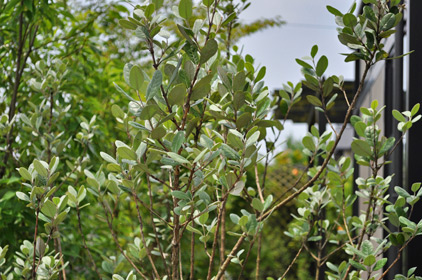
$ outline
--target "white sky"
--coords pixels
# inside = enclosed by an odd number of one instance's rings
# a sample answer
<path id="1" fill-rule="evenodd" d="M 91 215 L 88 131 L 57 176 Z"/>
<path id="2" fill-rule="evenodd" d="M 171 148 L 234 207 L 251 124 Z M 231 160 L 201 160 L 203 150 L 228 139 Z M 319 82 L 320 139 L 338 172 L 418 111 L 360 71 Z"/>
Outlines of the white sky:
<path id="1" fill-rule="evenodd" d="M 279 15 L 287 24 L 280 27 L 270 28 L 241 39 L 237 45 L 243 48 L 243 53 L 252 55 L 256 63 L 267 68 L 265 81 L 270 90 L 280 88 L 282 84 L 290 81 L 296 84 L 302 79 L 299 66 L 294 59 L 308 56 L 313 45 L 317 44 L 319 48 L 318 55 L 326 55 L 330 61 L 326 75 L 342 75 L 348 80 L 354 80 L 354 63 L 344 63 L 344 57 L 340 53 L 349 52 L 347 48 L 338 42 L 336 26 L 333 15 L 326 10 L 326 5 L 331 5 L 344 13 L 348 11 L 354 0 L 251 0 L 251 6 L 239 16 L 242 21 L 247 23 L 257 19 L 272 18 Z M 285 127 L 285 136 L 290 135 L 299 141 L 307 131 L 307 126 L 302 124 L 293 126 L 291 123 Z"/>
<path id="2" fill-rule="evenodd" d="M 333 15 L 326 10 L 326 5 L 330 5 L 343 12 L 347 11 L 354 1 L 348 0 L 251 0 L 251 6 L 239 16 L 242 21 L 247 23 L 257 19 L 270 18 L 279 15 L 288 23 L 280 27 L 270 28 L 242 39 L 237 45 L 244 47 L 244 54 L 249 53 L 255 58 L 256 62 L 267 67 L 266 84 L 272 89 L 278 88 L 287 81 L 298 82 L 301 78 L 300 67 L 294 59 L 309 55 L 311 47 L 316 43 L 319 47 L 319 54 L 328 56 L 329 61 L 328 74 L 342 74 L 345 78 L 353 79 L 353 63 L 344 63 L 344 57 L 338 53 L 348 52 L 347 48 L 339 43 L 337 39 L 337 33 Z"/>

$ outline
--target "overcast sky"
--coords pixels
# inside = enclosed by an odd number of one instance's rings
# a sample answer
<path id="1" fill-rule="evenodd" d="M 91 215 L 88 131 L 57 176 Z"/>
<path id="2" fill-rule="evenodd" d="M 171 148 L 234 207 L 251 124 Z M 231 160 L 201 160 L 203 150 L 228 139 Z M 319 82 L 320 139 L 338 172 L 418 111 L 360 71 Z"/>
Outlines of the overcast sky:
<path id="1" fill-rule="evenodd" d="M 242 39 L 237 45 L 244 47 L 244 54 L 249 53 L 255 58 L 256 62 L 267 67 L 266 84 L 272 89 L 278 88 L 288 81 L 297 82 L 301 79 L 300 66 L 295 62 L 295 58 L 300 58 L 309 54 L 311 47 L 316 43 L 319 47 L 319 53 L 327 56 L 329 60 L 328 74 L 342 74 L 346 78 L 353 79 L 353 63 L 344 63 L 344 57 L 338 53 L 347 52 L 347 48 L 340 44 L 337 39 L 337 33 L 334 18 L 326 9 L 326 5 L 330 5 L 343 12 L 347 11 L 354 1 L 348 0 L 251 0 L 251 6 L 240 15 L 241 20 L 246 23 L 259 19 L 280 16 L 288 23 L 280 27 L 267 29 Z"/>
<path id="2" fill-rule="evenodd" d="M 282 84 L 291 81 L 295 83 L 299 82 L 302 78 L 299 65 L 295 62 L 295 58 L 300 58 L 308 55 L 314 43 L 319 46 L 319 55 L 326 55 L 329 60 L 327 74 L 343 75 L 346 80 L 354 80 L 354 63 L 344 63 L 344 56 L 339 54 L 349 50 L 338 42 L 336 26 L 333 15 L 326 10 L 326 6 L 331 5 L 344 13 L 352 6 L 353 0 L 251 0 L 251 6 L 240 15 L 241 20 L 246 23 L 259 19 L 281 16 L 288 24 L 275 28 L 270 28 L 241 39 L 237 46 L 244 48 L 243 54 L 251 54 L 255 59 L 256 63 L 267 67 L 265 81 L 270 90 L 280 88 Z M 290 135 L 299 141 L 307 131 L 307 125 L 295 125 L 294 129 L 290 123 L 285 130 L 285 136 Z"/>

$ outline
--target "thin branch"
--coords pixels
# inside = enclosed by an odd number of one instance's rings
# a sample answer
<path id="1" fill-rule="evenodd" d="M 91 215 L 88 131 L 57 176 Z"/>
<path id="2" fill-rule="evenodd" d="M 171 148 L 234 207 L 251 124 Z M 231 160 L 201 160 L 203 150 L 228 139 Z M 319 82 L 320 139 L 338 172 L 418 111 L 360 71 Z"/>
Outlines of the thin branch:
<path id="1" fill-rule="evenodd" d="M 250 251 L 251 252 L 257 236 L 258 235 L 258 231 L 254 236 L 253 240 L 251 242 L 244 260 L 242 264 L 241 270 L 238 277 L 238 280 L 241 280 L 242 278 L 243 273 L 246 266 L 246 264 L 250 255 Z"/>
<path id="2" fill-rule="evenodd" d="M 297 191 L 285 199 L 281 202 L 274 206 L 264 214 L 262 218 L 266 218 L 270 214 L 295 198 L 301 193 L 315 182 L 319 177 L 325 169 L 329 162 L 344 132 L 347 125 L 352 114 L 352 110 L 356 104 L 357 100 L 361 93 L 363 88 L 364 82 L 368 73 L 370 68 L 370 64 L 366 63 L 365 71 L 364 72 L 358 89 L 355 95 L 351 105 L 347 111 L 344 121 L 338 136 L 332 148 L 325 159 L 317 173 L 303 186 Z M 294 184 L 296 185 L 300 182 L 298 181 Z"/>
<path id="3" fill-rule="evenodd" d="M 414 239 L 414 236 L 412 236 L 399 250 L 396 258 L 391 264 L 377 280 L 379 280 L 383 279 L 392 268 L 398 261 L 401 257 L 401 254 L 404 249 L 405 248 L 406 248 L 409 243 Z"/>
<path id="4" fill-rule="evenodd" d="M 39 205 L 40 201 L 38 201 L 38 205 L 36 211 L 36 216 L 35 229 L 34 236 L 33 253 L 32 274 L 32 278 L 35 279 L 36 277 L 36 270 L 35 266 L 36 262 L 36 249 L 37 240 L 38 228 L 39 214 L 40 210 Z"/>
<path id="5" fill-rule="evenodd" d="M 158 214 L 153 210 L 153 203 L 152 192 L 151 183 L 149 178 L 147 174 L 146 179 L 147 177 L 147 181 L 149 196 L 149 203 L 150 203 L 149 207 L 140 200 L 136 195 L 135 197 L 141 204 L 162 221 L 168 226 L 172 229 L 172 226 Z M 170 276 L 170 270 L 165 259 L 164 253 L 160 242 L 158 238 L 158 234 L 154 220 L 152 215 L 150 215 L 151 219 L 151 224 L 154 234 L 155 239 L 162 259 L 163 263 L 168 275 Z M 146 158 L 145 154 L 143 158 Z"/>
<path id="6" fill-rule="evenodd" d="M 102 279 L 101 275 L 99 272 L 95 262 L 89 248 L 88 247 L 86 243 L 86 239 L 82 229 L 82 224 L 81 220 L 80 213 L 79 205 L 76 205 L 76 208 L 78 220 L 78 228 L 82 238 L 82 243 L 84 247 L 88 254 L 88 256 L 98 277 L 98 279 Z"/>
<path id="7" fill-rule="evenodd" d="M 183 114 L 182 121 L 180 129 L 183 130 L 185 127 L 187 119 L 187 116 L 190 109 L 190 100 L 193 92 L 193 88 L 196 82 L 201 66 L 201 62 L 200 61 L 197 65 L 191 84 L 189 88 L 188 93 L 185 104 L 184 103 L 183 110 Z M 209 23 L 208 31 L 206 36 L 204 45 L 207 43 L 210 37 L 211 31 L 213 24 L 214 19 L 218 4 L 220 0 L 215 0 L 214 3 L 214 7 Z"/>
<path id="8" fill-rule="evenodd" d="M 258 240 L 257 256 L 256 261 L 256 272 L 255 279 L 258 280 L 259 280 L 260 274 L 260 269 L 261 253 L 262 235 L 263 235 L 262 231 L 259 233 Z"/>
<path id="9" fill-rule="evenodd" d="M 112 224 L 113 223 L 109 220 L 113 218 L 111 216 L 109 219 L 109 214 L 104 202 L 100 201 L 101 204 L 105 212 L 106 217 L 106 221 L 110 231 L 112 235 L 112 237 L 116 245 L 121 253 L 130 264 L 142 278 L 146 280 L 148 279 L 145 274 L 144 275 L 129 257 L 128 257 L 119 243 L 118 240 L 117 236 L 113 228 Z"/>
<path id="10" fill-rule="evenodd" d="M 304 247 L 304 242 L 303 242 L 301 247 L 300 248 L 292 261 L 289 265 L 288 267 L 281 277 L 281 279 L 284 279 L 287 274 L 290 270 L 296 261 L 297 259 L 300 255 Z"/>
<path id="11" fill-rule="evenodd" d="M 348 99 L 347 94 L 343 87 L 342 87 L 339 89 L 343 92 L 345 100 L 348 106 L 348 108 L 350 108 L 350 104 Z"/>
<path id="12" fill-rule="evenodd" d="M 59 237 L 54 240 L 57 240 L 57 244 L 60 258 L 60 262 L 62 267 L 62 278 L 63 280 L 67 280 L 65 266 L 63 256 L 62 250 L 60 237 Z M 58 227 L 56 230 L 58 231 Z"/>
<path id="13" fill-rule="evenodd" d="M 157 278 L 160 279 L 160 276 L 156 268 L 150 252 L 146 243 L 145 236 L 143 230 L 143 223 L 141 213 L 139 207 L 138 201 L 137 201 L 135 192 L 136 191 L 132 190 L 132 196 L 134 197 L 137 213 L 139 224 L 141 238 L 144 248 L 146 249 L 147 257 L 148 258 L 150 262 L 154 273 Z"/>
<path id="14" fill-rule="evenodd" d="M 211 278 L 212 270 L 214 261 L 217 244 L 218 237 L 218 233 L 221 225 L 221 218 L 223 210 L 224 207 L 227 201 L 227 199 L 224 199 L 221 203 L 217 219 L 217 223 L 215 233 L 213 242 L 211 255 L 209 261 L 208 271 L 207 278 L 205 279 L 210 280 Z"/>
<path id="15" fill-rule="evenodd" d="M 191 235 L 191 245 L 190 266 L 190 278 L 188 279 L 193 280 L 194 278 L 194 269 L 195 251 L 195 234 L 192 230 Z"/>
<path id="16" fill-rule="evenodd" d="M 351 107 L 348 108 L 344 121 L 338 136 L 332 148 L 325 159 L 317 173 L 305 184 L 294 193 L 279 203 L 274 206 L 269 210 L 261 215 L 262 216 L 256 220 L 261 221 L 267 217 L 272 213 L 289 202 L 295 198 L 316 181 L 325 169 L 331 159 L 345 129 L 347 125 L 352 114 L 352 111 L 363 89 L 366 77 L 368 73 L 372 63 L 367 62 L 357 91 L 352 102 Z M 228 263 L 232 258 L 228 257 L 221 268 L 217 275 L 216 280 L 218 280 L 223 274 L 229 263 Z M 234 248 L 232 249 L 239 248 L 245 238 L 245 235 L 242 235 L 238 240 Z M 292 188 L 296 187 L 299 182 L 298 180 Z M 373 55 L 371 60 L 372 62 Z"/>
<path id="17" fill-rule="evenodd" d="M 332 255 L 344 248 L 348 243 L 346 242 L 347 243 L 343 243 L 343 244 L 332 251 L 324 257 L 323 256 L 322 261 L 321 265 L 324 265 Z M 352 243 L 350 244 L 353 244 L 353 241 L 357 239 L 358 237 L 359 236 L 356 236 L 352 239 Z"/>
<path id="18" fill-rule="evenodd" d="M 264 198 L 262 192 L 262 191 L 259 180 L 258 170 L 258 166 L 256 163 L 255 168 L 255 178 L 258 191 L 258 192 L 261 202 L 264 202 Z"/>
<path id="19" fill-rule="evenodd" d="M 232 259 L 235 255 L 239 249 L 241 245 L 247 236 L 245 233 L 243 233 L 237 242 L 219 270 L 215 278 L 217 280 L 221 279 L 221 278 L 224 274 L 224 273 Z"/>

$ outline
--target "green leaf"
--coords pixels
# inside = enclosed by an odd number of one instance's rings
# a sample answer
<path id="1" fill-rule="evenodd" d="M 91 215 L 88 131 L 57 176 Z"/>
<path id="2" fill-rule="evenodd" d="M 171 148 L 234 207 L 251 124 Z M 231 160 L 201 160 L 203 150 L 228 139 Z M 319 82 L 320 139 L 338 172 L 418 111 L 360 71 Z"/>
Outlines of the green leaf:
<path id="1" fill-rule="evenodd" d="M 262 67 L 261 67 L 254 81 L 256 83 L 264 78 L 264 77 L 266 73 L 266 67 L 264 66 Z"/>
<path id="2" fill-rule="evenodd" d="M 243 181 L 237 181 L 239 182 L 235 183 L 234 187 L 230 192 L 230 194 L 237 196 L 239 196 L 243 190 L 245 186 L 245 182 Z"/>
<path id="3" fill-rule="evenodd" d="M 202 0 L 202 2 L 206 7 L 210 7 L 214 2 L 214 0 Z"/>
<path id="4" fill-rule="evenodd" d="M 23 178 L 26 180 L 30 181 L 32 180 L 32 176 L 31 175 L 27 169 L 23 167 L 20 167 L 18 170 L 19 173 L 22 177 Z"/>
<path id="5" fill-rule="evenodd" d="M 41 208 L 41 212 L 46 215 L 46 216 L 50 218 L 54 218 L 55 214 L 56 214 L 57 208 L 55 204 L 52 201 L 48 200 L 47 200 L 43 205 Z"/>
<path id="6" fill-rule="evenodd" d="M 199 224 L 204 225 L 208 219 L 209 218 L 209 214 L 210 213 L 206 212 L 200 216 L 198 220 Z"/>
<path id="7" fill-rule="evenodd" d="M 387 262 L 388 259 L 387 258 L 383 258 L 383 259 L 378 260 L 375 265 L 373 269 L 373 271 L 376 271 L 384 267 Z"/>
<path id="8" fill-rule="evenodd" d="M 396 20 L 396 16 L 392 13 L 388 13 L 381 19 L 380 24 L 381 28 L 383 31 L 388 30 L 393 27 L 394 27 Z"/>
<path id="9" fill-rule="evenodd" d="M 361 137 L 365 137 L 365 131 L 366 127 L 367 127 L 365 123 L 361 121 L 359 121 L 355 123 L 354 126 L 356 133 Z"/>
<path id="10" fill-rule="evenodd" d="M 148 102 L 150 100 L 154 97 L 159 93 L 161 84 L 162 84 L 162 74 L 160 70 L 156 70 L 154 73 L 150 83 L 148 86 L 146 94 L 146 98 Z"/>
<path id="11" fill-rule="evenodd" d="M 338 16 L 342 17 L 343 15 L 340 11 L 335 8 L 331 6 L 327 5 L 326 7 L 328 11 L 332 14 L 336 16 Z"/>
<path id="12" fill-rule="evenodd" d="M 133 121 L 129 121 L 128 124 L 140 130 L 150 131 L 148 130 L 150 129 L 148 129 L 144 126 L 138 123 Z"/>
<path id="13" fill-rule="evenodd" d="M 246 75 L 244 71 L 239 71 L 235 76 L 233 80 L 233 90 L 234 92 L 238 91 L 242 91 L 244 89 L 245 83 Z M 241 95 L 244 96 L 244 94 Z"/>
<path id="14" fill-rule="evenodd" d="M 191 100 L 194 101 L 195 101 L 202 98 L 206 96 L 210 93 L 211 87 L 211 82 L 213 75 L 211 74 L 204 77 L 199 81 L 197 82 L 193 88 L 193 90 L 191 96 Z"/>
<path id="15" fill-rule="evenodd" d="M 252 119 L 252 116 L 250 112 L 246 112 L 239 116 L 236 122 L 236 127 L 239 129 L 247 127 Z"/>
<path id="16" fill-rule="evenodd" d="M 146 18 L 144 11 L 141 9 L 135 9 L 133 12 L 133 14 L 136 20 L 137 18 L 142 19 Z"/>
<path id="17" fill-rule="evenodd" d="M 163 6 L 164 0 L 152 0 L 152 2 L 155 6 L 156 10 L 157 10 Z"/>
<path id="18" fill-rule="evenodd" d="M 367 142 L 363 140 L 357 139 L 359 140 L 354 140 L 351 145 L 352 151 L 358 155 L 362 156 L 366 156 L 368 157 L 372 156 L 372 153 L 371 148 Z"/>
<path id="19" fill-rule="evenodd" d="M 258 141 L 260 134 L 260 133 L 261 132 L 257 131 L 255 132 L 247 139 L 245 147 L 247 148 L 252 145 L 256 143 Z"/>
<path id="20" fill-rule="evenodd" d="M 328 66 L 328 60 L 326 56 L 322 56 L 319 60 L 316 67 L 316 73 L 320 78 L 323 75 L 326 70 Z"/>
<path id="21" fill-rule="evenodd" d="M 264 210 L 268 209 L 268 206 L 269 208 L 273 200 L 273 196 L 271 195 L 270 195 L 265 199 L 264 206 Z"/>
<path id="22" fill-rule="evenodd" d="M 100 156 L 105 160 L 108 162 L 118 164 L 118 163 L 113 157 L 106 153 L 102 152 L 100 152 Z"/>
<path id="23" fill-rule="evenodd" d="M 392 148 L 395 142 L 395 138 L 393 137 L 388 138 L 385 142 L 384 142 L 379 151 L 379 155 L 383 155 L 386 152 Z"/>
<path id="24" fill-rule="evenodd" d="M 305 136 L 302 140 L 302 145 L 303 143 L 304 147 L 313 152 L 314 150 L 315 152 L 316 147 L 312 137 L 310 136 Z"/>
<path id="25" fill-rule="evenodd" d="M 406 118 L 397 110 L 394 109 L 392 112 L 393 117 L 400 122 L 406 122 Z"/>
<path id="26" fill-rule="evenodd" d="M 248 216 L 242 216 L 239 220 L 238 224 L 241 226 L 245 226 L 249 219 Z"/>
<path id="27" fill-rule="evenodd" d="M 313 237 L 309 237 L 308 240 L 309 241 L 314 242 L 318 241 L 322 239 L 322 236 L 311 236 Z"/>
<path id="28" fill-rule="evenodd" d="M 149 105 L 148 105 L 143 108 L 139 117 L 142 120 L 151 120 L 160 110 L 159 106 L 155 104 L 151 104 Z"/>
<path id="29" fill-rule="evenodd" d="M 190 200 L 190 198 L 188 194 L 184 192 L 180 191 L 172 191 L 171 194 L 173 197 L 183 200 Z"/>
<path id="30" fill-rule="evenodd" d="M 48 176 L 48 172 L 47 170 L 41 162 L 35 159 L 33 162 L 33 164 L 35 169 L 38 173 L 40 175 L 44 177 L 47 177 Z"/>
<path id="31" fill-rule="evenodd" d="M 414 183 L 413 185 L 412 183 L 411 190 L 414 192 L 416 192 L 420 189 L 421 183 Z"/>
<path id="32" fill-rule="evenodd" d="M 242 143 L 242 138 L 237 136 L 237 135 L 233 133 L 233 130 L 230 130 L 228 135 L 227 137 L 228 143 L 235 147 L 239 149 L 243 149 L 244 145 L 243 141 Z"/>
<path id="33" fill-rule="evenodd" d="M 83 200 L 86 196 L 86 190 L 84 186 L 81 186 L 79 190 L 78 189 L 77 199 L 79 203 L 83 201 Z"/>
<path id="34" fill-rule="evenodd" d="M 377 20 L 375 13 L 372 7 L 367 5 L 363 7 L 363 9 L 365 17 L 370 20 L 374 22 L 378 21 Z"/>
<path id="35" fill-rule="evenodd" d="M 351 27 L 353 28 L 357 23 L 357 19 L 355 15 L 351 13 L 348 13 L 343 16 L 343 22 L 345 25 L 346 26 Z"/>
<path id="36" fill-rule="evenodd" d="M 192 59 L 193 56 L 197 56 L 197 54 L 194 54 L 192 53 L 197 51 L 197 48 L 193 40 L 192 39 L 194 36 L 193 31 L 187 28 L 180 25 L 177 25 L 180 33 L 186 38 L 187 42 L 183 48 L 193 62 L 197 63 L 197 61 L 196 59 Z"/>
<path id="37" fill-rule="evenodd" d="M 112 114 L 115 118 L 119 118 L 123 120 L 125 116 L 125 114 L 121 108 L 117 104 L 113 104 L 111 108 Z"/>
<path id="38" fill-rule="evenodd" d="M 169 92 L 168 97 L 169 104 L 172 106 L 175 105 L 180 105 L 180 106 L 184 104 L 184 98 L 186 94 L 186 88 L 184 84 L 178 84 Z"/>
<path id="39" fill-rule="evenodd" d="M 313 69 L 313 67 L 311 65 L 304 61 L 300 59 L 296 59 L 296 62 L 301 66 L 308 69 Z"/>
<path id="40" fill-rule="evenodd" d="M 113 274 L 112 276 L 112 280 L 124 280 L 124 278 L 117 274 Z"/>
<path id="41" fill-rule="evenodd" d="M 128 20 L 124 19 L 120 19 L 119 22 L 120 26 L 121 26 L 126 29 L 134 30 L 138 27 L 137 24 L 134 23 Z"/>
<path id="42" fill-rule="evenodd" d="M 412 117 L 417 114 L 418 110 L 419 112 L 420 104 L 418 103 L 416 104 L 415 104 L 411 110 L 411 115 Z"/>
<path id="43" fill-rule="evenodd" d="M 330 95 L 333 90 L 334 86 L 334 82 L 332 77 L 330 77 L 324 82 L 323 87 L 323 93 L 324 97 L 326 97 Z"/>
<path id="44" fill-rule="evenodd" d="M 365 256 L 369 256 L 369 255 L 373 254 L 373 246 L 371 242 L 372 241 L 366 240 L 364 242 L 363 240 L 362 247 L 362 252 Z"/>
<path id="45" fill-rule="evenodd" d="M 229 215 L 229 216 L 231 220 L 234 224 L 239 224 L 240 217 L 236 214 L 232 213 Z"/>
<path id="46" fill-rule="evenodd" d="M 218 44 L 216 40 L 215 39 L 211 39 L 206 42 L 205 46 L 201 49 L 200 54 L 201 52 L 200 63 L 202 64 L 206 62 L 217 52 L 218 48 Z"/>
<path id="47" fill-rule="evenodd" d="M 366 257 L 364 261 L 364 264 L 367 266 L 372 266 L 376 261 L 376 260 L 375 256 L 371 255 L 370 255 Z"/>
<path id="48" fill-rule="evenodd" d="M 121 93 L 124 95 L 130 100 L 134 102 L 138 102 L 133 98 L 127 93 L 122 89 L 115 83 L 114 84 L 115 88 Z"/>
<path id="49" fill-rule="evenodd" d="M 203 149 L 205 150 L 202 150 L 200 154 L 194 159 L 193 163 L 195 163 L 202 159 L 202 157 L 206 154 L 204 153 L 208 152 L 208 149 Z"/>
<path id="50" fill-rule="evenodd" d="M 322 101 L 321 103 L 320 99 L 315 96 L 311 95 L 307 95 L 306 97 L 309 103 L 310 103 L 315 106 L 321 107 L 322 105 Z"/>
<path id="51" fill-rule="evenodd" d="M 184 131 L 178 131 L 174 138 L 173 137 L 172 146 L 172 150 L 173 152 L 177 152 L 180 148 L 185 140 L 185 135 Z"/>
<path id="52" fill-rule="evenodd" d="M 135 152 L 131 149 L 123 146 L 124 147 L 118 147 L 117 150 L 117 154 L 118 154 L 120 158 L 125 159 L 136 161 L 137 157 Z"/>
<path id="53" fill-rule="evenodd" d="M 394 189 L 397 194 L 405 198 L 407 198 L 411 196 L 406 190 L 400 187 L 396 186 Z"/>
<path id="54" fill-rule="evenodd" d="M 202 233 L 202 232 L 195 228 L 190 225 L 187 225 L 186 229 L 192 232 L 196 233 L 200 235 L 202 235 Z M 200 236 L 202 237 L 204 236 Z"/>
<path id="55" fill-rule="evenodd" d="M 182 156 L 176 153 L 172 152 L 167 152 L 167 155 L 171 158 L 177 162 L 181 163 L 182 164 L 189 164 L 190 162 Z"/>
<path id="56" fill-rule="evenodd" d="M 240 91 L 239 91 L 235 93 L 233 97 L 233 108 L 236 110 L 238 110 L 244 105 L 246 100 L 246 96 L 244 92 Z"/>
<path id="57" fill-rule="evenodd" d="M 221 151 L 224 156 L 229 159 L 233 159 L 235 160 L 240 158 L 236 151 L 231 148 L 231 147 L 226 144 L 222 144 L 220 148 Z"/>
<path id="58" fill-rule="evenodd" d="M 22 192 L 18 192 L 20 191 L 16 192 L 16 195 L 20 200 L 27 201 L 29 202 L 30 200 L 29 196 L 26 194 Z"/>
<path id="59" fill-rule="evenodd" d="M 163 126 L 159 126 L 152 130 L 151 134 L 151 138 L 156 139 L 161 139 L 165 136 L 167 131 L 166 130 Z"/>
<path id="60" fill-rule="evenodd" d="M 145 17 L 149 19 L 151 19 L 151 17 L 155 10 L 155 5 L 154 3 L 150 3 L 146 8 L 144 12 Z"/>
<path id="61" fill-rule="evenodd" d="M 179 15 L 183 18 L 184 18 L 188 20 L 192 15 L 192 0 L 181 0 L 178 7 Z"/>
<path id="62" fill-rule="evenodd" d="M 312 58 L 314 58 L 316 55 L 318 51 L 318 46 L 316 45 L 314 45 L 311 50 L 311 54 L 310 52 Z"/>
<path id="63" fill-rule="evenodd" d="M 129 78 L 129 82 L 131 87 L 136 90 L 140 90 L 143 84 L 144 80 L 144 76 L 142 71 L 140 67 L 136 65 L 135 65 L 130 69 Z"/>
<path id="64" fill-rule="evenodd" d="M 252 200 L 252 204 L 253 208 L 260 212 L 262 212 L 264 208 L 264 204 L 259 200 L 261 199 L 255 198 Z"/>
<path id="65" fill-rule="evenodd" d="M 349 259 L 349 263 L 356 268 L 360 270 L 366 271 L 366 267 L 361 264 L 357 262 L 352 260 L 353 259 Z"/>

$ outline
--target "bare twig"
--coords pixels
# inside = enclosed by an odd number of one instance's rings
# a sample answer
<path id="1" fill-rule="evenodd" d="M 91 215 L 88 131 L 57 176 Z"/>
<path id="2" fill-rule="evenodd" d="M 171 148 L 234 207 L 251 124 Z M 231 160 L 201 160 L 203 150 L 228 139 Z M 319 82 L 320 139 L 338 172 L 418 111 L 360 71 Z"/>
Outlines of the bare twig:
<path id="1" fill-rule="evenodd" d="M 32 279 L 36 279 L 36 270 L 35 266 L 36 260 L 36 246 L 37 240 L 36 242 L 38 229 L 39 214 L 40 210 L 39 206 L 39 202 L 38 200 L 38 205 L 36 211 L 36 217 L 35 228 L 34 237 L 33 252 L 32 275 Z"/>
<path id="2" fill-rule="evenodd" d="M 145 274 L 140 271 L 139 269 L 134 263 L 127 255 L 124 251 L 120 244 L 119 244 L 117 236 L 114 230 L 112 225 L 112 221 L 109 220 L 113 218 L 111 217 L 109 219 L 109 213 L 103 201 L 100 202 L 105 212 L 106 217 L 106 221 L 110 231 L 112 235 L 112 237 L 116 245 L 121 253 L 130 264 L 142 278 L 146 280 L 148 279 Z M 111 216 L 111 212 L 110 215 Z"/>
<path id="3" fill-rule="evenodd" d="M 102 278 L 101 274 L 99 272 L 95 262 L 89 248 L 88 247 L 86 243 L 86 239 L 82 229 L 82 224 L 80 214 L 79 204 L 78 206 L 77 204 L 76 208 L 78 220 L 78 228 L 82 238 L 82 243 L 84 247 L 87 252 L 88 256 L 99 279 L 101 280 Z"/>
<path id="4" fill-rule="evenodd" d="M 304 247 L 304 242 L 303 242 L 301 247 L 300 248 L 292 261 L 289 265 L 288 267 L 281 277 L 281 279 L 284 279 L 288 272 L 289 272 L 293 265 L 296 261 L 297 259 L 300 255 Z"/>
<path id="5" fill-rule="evenodd" d="M 244 232 L 239 239 L 226 259 L 220 268 L 215 278 L 217 280 L 221 279 L 231 260 L 235 255 L 239 249 L 241 245 L 245 239 L 247 235 Z"/>
<path id="6" fill-rule="evenodd" d="M 142 218 L 139 207 L 138 200 L 136 199 L 136 195 L 135 190 L 132 190 L 132 195 L 134 198 L 136 207 L 140 230 L 141 239 L 144 247 L 146 249 L 147 257 L 152 267 L 154 273 L 158 280 L 159 278 L 160 280 L 160 276 L 157 270 L 154 262 L 152 258 L 151 253 L 147 246 L 143 230 L 143 223 Z"/>

